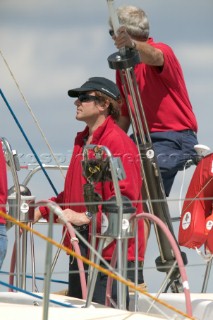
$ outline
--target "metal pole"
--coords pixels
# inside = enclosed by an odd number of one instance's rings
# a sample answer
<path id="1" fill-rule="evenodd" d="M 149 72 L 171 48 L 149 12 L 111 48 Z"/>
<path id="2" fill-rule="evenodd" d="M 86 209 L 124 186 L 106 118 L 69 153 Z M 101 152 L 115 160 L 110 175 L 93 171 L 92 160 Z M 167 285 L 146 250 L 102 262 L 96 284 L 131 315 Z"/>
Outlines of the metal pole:
<path id="1" fill-rule="evenodd" d="M 20 220 L 20 214 L 21 198 L 19 182 L 17 172 L 16 170 L 20 168 L 16 168 L 16 164 L 14 157 L 17 155 L 14 155 L 10 145 L 8 141 L 4 138 L 2 137 L 1 139 L 4 145 L 6 150 L 11 171 L 14 183 L 16 194 L 15 209 L 14 207 L 15 217 L 19 222 Z M 17 225 L 15 225 L 15 235 L 16 255 L 16 286 L 19 287 L 21 286 L 21 275 L 20 271 L 21 267 L 21 263 L 20 258 L 21 254 L 20 241 L 20 230 L 21 228 Z"/>
<path id="2" fill-rule="evenodd" d="M 97 279 L 98 271 L 97 269 L 94 269 L 93 272 L 89 285 L 88 289 L 88 293 L 85 307 L 89 307 L 91 304 L 94 292 L 96 280 Z M 99 239 L 99 242 L 97 252 L 100 254 L 98 255 L 96 257 L 95 262 L 98 266 L 100 264 L 100 260 L 99 255 L 101 255 L 101 254 L 103 250 L 105 239 L 101 238 L 103 239 Z"/>
<path id="3" fill-rule="evenodd" d="M 98 155 L 98 159 L 102 161 L 102 153 L 106 155 L 109 162 L 109 169 L 115 192 L 115 204 L 118 209 L 118 218 L 116 234 L 117 265 L 117 272 L 122 275 L 125 264 L 124 261 L 126 259 L 127 245 L 128 244 L 124 245 L 124 253 L 123 250 L 123 242 L 124 238 L 122 235 L 123 208 L 123 203 L 119 185 L 118 180 L 124 178 L 125 174 L 120 166 L 118 169 L 118 164 L 112 156 L 110 150 L 104 146 L 86 145 L 83 151 L 85 177 L 86 175 L 86 168 L 89 161 L 88 156 L 88 150 L 92 149 L 95 153 L 95 149 Z M 126 296 L 123 295 L 124 290 L 124 286 L 119 280 L 117 283 L 117 305 L 119 309 L 126 309 Z M 93 275 L 89 277 L 89 282 L 88 295 L 86 305 L 87 308 L 91 303 L 94 291 L 96 278 L 97 278 L 97 270 L 93 270 Z M 97 238 L 100 238 L 99 241 L 98 251 L 100 255 L 104 247 L 104 241 L 108 238 L 115 239 L 111 236 L 107 235 L 98 235 L 97 233 Z M 94 201 L 94 195 L 90 194 L 90 192 L 86 192 L 87 208 L 91 208 L 91 212 L 95 211 L 97 212 L 92 203 Z M 98 256 L 95 263 L 100 264 L 100 258 Z M 93 228 L 93 233 L 96 228 L 96 223 L 94 223 Z M 87 178 L 92 184 L 92 177 Z M 91 203 L 91 204 L 88 203 L 88 199 Z M 94 258 L 94 253 L 91 257 Z M 92 269 L 90 267 L 90 272 Z"/>
<path id="4" fill-rule="evenodd" d="M 51 280 L 51 276 L 52 272 L 51 272 L 52 252 L 52 244 L 49 242 L 47 242 L 46 249 L 45 268 L 45 279 L 44 288 L 43 307 L 43 320 L 47 320 L 48 318 L 49 304 L 50 286 Z M 48 234 L 48 238 L 52 239 L 53 231 L 53 211 L 52 213 L 50 208 L 49 223 Z"/>
<path id="5" fill-rule="evenodd" d="M 210 275 L 212 264 L 212 258 L 211 260 L 207 262 L 206 270 L 205 272 L 204 281 L 203 283 L 201 292 L 204 293 L 206 293 L 207 289 L 207 287 Z"/>

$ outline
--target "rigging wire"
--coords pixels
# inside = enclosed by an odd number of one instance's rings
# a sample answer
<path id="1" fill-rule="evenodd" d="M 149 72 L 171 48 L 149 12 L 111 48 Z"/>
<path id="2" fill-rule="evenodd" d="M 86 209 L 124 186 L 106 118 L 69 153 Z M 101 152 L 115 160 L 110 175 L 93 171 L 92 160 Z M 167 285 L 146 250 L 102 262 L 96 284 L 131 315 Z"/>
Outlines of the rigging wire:
<path id="1" fill-rule="evenodd" d="M 61 168 L 60 164 L 55 156 L 51 147 L 47 140 L 47 139 L 44 134 L 39 124 L 37 119 L 36 118 L 35 114 L 33 113 L 32 109 L 29 104 L 22 91 L 21 90 L 19 85 L 8 63 L 1 50 L 0 49 L 0 53 L 4 62 L 6 66 L 9 71 L 10 74 L 16 85 L 18 90 L 30 113 L 37 127 L 41 134 L 41 135 L 45 142 L 51 154 L 51 155 L 55 161 L 55 162 L 58 166 L 61 173 L 63 177 L 64 179 L 65 177 L 65 176 L 62 169 Z"/>
<path id="2" fill-rule="evenodd" d="M 0 90 L 0 94 L 2 97 L 9 110 L 15 121 L 20 130 L 26 141 L 28 145 L 33 153 L 33 154 L 38 162 L 42 170 L 50 184 L 56 195 L 58 194 L 57 190 L 55 188 L 48 174 L 35 151 L 26 134 L 20 124 L 17 118 L 9 104 L 1 89 Z"/>

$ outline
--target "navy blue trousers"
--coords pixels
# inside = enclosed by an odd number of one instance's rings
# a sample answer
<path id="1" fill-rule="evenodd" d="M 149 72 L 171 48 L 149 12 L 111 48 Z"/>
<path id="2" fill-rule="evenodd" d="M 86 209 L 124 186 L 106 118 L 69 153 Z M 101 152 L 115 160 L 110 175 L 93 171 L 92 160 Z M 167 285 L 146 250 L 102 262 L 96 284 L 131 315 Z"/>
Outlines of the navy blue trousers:
<path id="1" fill-rule="evenodd" d="M 70 255 L 69 268 L 69 273 L 68 292 L 68 296 L 74 297 L 82 299 L 82 293 L 80 281 L 79 271 L 77 263 L 77 259 L 76 259 L 71 256 Z M 101 304 L 105 305 L 106 289 L 108 276 L 102 272 L 98 272 L 94 293 L 92 301 Z M 115 303 L 117 302 L 117 283 L 114 279 L 112 286 L 111 298 L 116 302 Z M 88 249 L 84 243 L 79 239 L 79 245 L 81 253 L 82 256 L 87 257 Z M 129 292 L 127 287 L 126 296 L 126 304 L 128 310 L 129 304 Z M 88 231 L 85 231 L 80 233 L 86 239 L 88 239 Z M 84 268 L 87 273 L 88 268 L 89 267 L 85 264 L 84 263 Z M 101 261 L 100 265 L 104 268 L 105 266 Z M 110 263 L 110 261 L 107 262 Z"/>
<path id="2" fill-rule="evenodd" d="M 194 145 L 198 144 L 197 137 L 196 133 L 191 130 L 185 130 L 183 131 L 177 131 L 157 132 L 151 133 L 150 136 L 153 144 L 153 148 L 155 152 L 157 159 L 158 165 L 160 169 L 165 190 L 166 196 L 169 196 L 175 177 L 178 171 L 182 171 L 189 160 L 196 164 L 197 162 L 197 154 L 194 149 Z"/>

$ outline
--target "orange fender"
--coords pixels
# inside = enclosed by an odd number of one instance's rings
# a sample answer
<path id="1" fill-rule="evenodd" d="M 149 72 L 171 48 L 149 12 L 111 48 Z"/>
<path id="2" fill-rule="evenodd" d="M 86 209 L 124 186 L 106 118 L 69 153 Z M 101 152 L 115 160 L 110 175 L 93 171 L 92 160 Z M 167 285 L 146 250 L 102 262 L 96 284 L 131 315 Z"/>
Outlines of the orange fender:
<path id="1" fill-rule="evenodd" d="M 180 224 L 179 229 L 178 240 L 180 245 L 190 248 L 200 247 L 206 242 L 208 235 L 209 231 L 206 227 L 206 220 L 212 212 L 212 200 L 210 199 L 213 195 L 213 154 L 210 154 L 201 160 L 196 168 L 187 191 L 182 210 Z"/>

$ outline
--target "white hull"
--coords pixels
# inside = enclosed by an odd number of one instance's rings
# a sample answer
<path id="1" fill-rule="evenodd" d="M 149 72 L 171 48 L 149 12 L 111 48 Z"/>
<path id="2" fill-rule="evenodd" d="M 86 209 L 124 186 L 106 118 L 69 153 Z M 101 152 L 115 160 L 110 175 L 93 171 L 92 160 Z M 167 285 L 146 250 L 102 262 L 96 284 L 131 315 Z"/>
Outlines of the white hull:
<path id="1" fill-rule="evenodd" d="M 70 308 L 58 306 L 52 303 L 49 304 L 48 313 L 48 320 L 59 320 L 60 318 L 64 320 L 76 319 L 81 320 L 88 320 L 92 319 L 107 320 L 111 319 L 122 320 L 126 319 L 130 320 L 143 319 L 143 320 L 168 319 L 174 318 L 175 313 L 178 319 L 182 319 L 181 315 L 176 314 L 174 310 L 170 310 L 159 304 L 155 305 L 160 309 L 153 308 L 148 314 L 146 313 L 150 305 L 151 301 L 139 293 L 138 304 L 138 312 L 126 311 L 105 307 L 101 305 L 93 303 L 89 308 L 84 308 L 84 301 L 79 299 L 54 294 L 50 294 L 50 299 L 58 301 L 65 304 L 70 304 L 74 308 Z M 1 319 L 8 320 L 20 319 L 21 320 L 38 320 L 43 319 L 43 304 L 42 300 L 21 293 L 9 292 L 0 292 L 0 307 Z M 213 294 L 191 294 L 191 298 L 193 309 L 193 318 L 201 320 L 208 320 L 213 319 Z M 172 306 L 184 312 L 186 308 L 185 303 L 185 298 L 183 294 L 165 293 L 167 294 L 161 294 L 160 299 Z M 134 295 L 131 295 L 130 309 L 134 311 Z"/>

